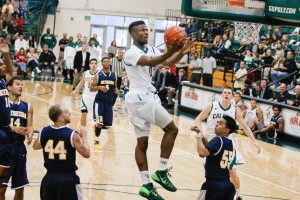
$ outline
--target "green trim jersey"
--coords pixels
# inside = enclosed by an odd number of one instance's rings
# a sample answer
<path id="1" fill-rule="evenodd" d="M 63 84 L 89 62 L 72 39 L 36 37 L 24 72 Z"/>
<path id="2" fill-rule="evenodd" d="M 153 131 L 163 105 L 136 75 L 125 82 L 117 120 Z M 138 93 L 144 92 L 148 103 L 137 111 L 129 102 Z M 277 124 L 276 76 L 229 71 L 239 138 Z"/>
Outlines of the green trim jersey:
<path id="1" fill-rule="evenodd" d="M 236 119 L 236 115 L 237 109 L 233 106 L 231 105 L 227 108 L 226 109 L 221 106 L 220 102 L 212 102 L 212 107 L 209 115 L 207 119 L 207 127 L 206 131 L 208 138 L 209 141 L 217 135 L 214 133 L 215 127 L 218 121 L 225 115 L 232 117 L 234 119 Z"/>
<path id="2" fill-rule="evenodd" d="M 94 77 L 98 72 L 97 70 L 93 75 L 90 70 L 86 70 L 88 71 L 85 71 L 84 75 L 85 79 L 84 88 L 83 94 L 84 94 L 88 95 L 93 96 L 95 97 L 97 93 L 98 92 L 91 92 L 90 90 L 90 86 L 92 81 Z"/>

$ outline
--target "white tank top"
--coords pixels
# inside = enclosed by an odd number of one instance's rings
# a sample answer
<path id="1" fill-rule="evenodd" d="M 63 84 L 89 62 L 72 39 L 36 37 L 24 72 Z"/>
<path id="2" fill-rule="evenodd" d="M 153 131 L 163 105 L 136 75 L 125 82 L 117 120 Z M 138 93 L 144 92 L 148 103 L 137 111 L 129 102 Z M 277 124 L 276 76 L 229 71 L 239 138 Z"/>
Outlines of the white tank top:
<path id="1" fill-rule="evenodd" d="M 93 79 L 93 77 L 99 72 L 97 71 L 93 74 L 89 71 L 91 70 L 87 70 L 86 72 L 85 70 L 85 80 L 84 89 L 83 93 L 91 96 L 96 96 L 97 92 L 90 92 L 90 83 Z"/>
<path id="2" fill-rule="evenodd" d="M 234 119 L 236 119 L 236 115 L 237 109 L 232 105 L 231 105 L 226 109 L 225 109 L 221 106 L 220 102 L 213 102 L 212 105 L 212 107 L 209 115 L 207 119 L 207 127 L 206 132 L 208 136 L 208 138 L 209 142 L 212 138 L 216 136 L 215 132 L 214 132 L 217 122 L 224 116 L 222 115 L 227 115 L 233 118 Z"/>
<path id="3" fill-rule="evenodd" d="M 256 108 L 252 110 L 250 109 L 248 109 L 245 117 L 246 124 L 249 126 L 254 119 L 258 119 L 257 115 L 256 114 L 257 108 Z"/>

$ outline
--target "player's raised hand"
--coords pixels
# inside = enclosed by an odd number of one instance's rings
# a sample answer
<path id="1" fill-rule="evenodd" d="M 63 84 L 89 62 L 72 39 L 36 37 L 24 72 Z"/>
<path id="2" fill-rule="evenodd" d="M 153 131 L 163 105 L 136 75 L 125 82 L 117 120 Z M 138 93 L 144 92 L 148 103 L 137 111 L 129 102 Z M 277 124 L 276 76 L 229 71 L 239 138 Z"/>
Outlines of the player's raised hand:
<path id="1" fill-rule="evenodd" d="M 0 51 L 2 54 L 9 53 L 9 47 L 6 41 L 7 40 L 1 39 L 0 42 Z"/>
<path id="2" fill-rule="evenodd" d="M 79 126 L 78 133 L 81 138 L 86 138 L 87 136 L 87 129 L 85 127 L 81 126 Z"/>
<path id="3" fill-rule="evenodd" d="M 182 48 L 181 49 L 181 53 L 184 55 L 191 52 L 191 51 L 194 47 L 194 43 L 195 39 L 191 40 L 193 39 L 188 38 L 185 43 L 184 43 Z"/>

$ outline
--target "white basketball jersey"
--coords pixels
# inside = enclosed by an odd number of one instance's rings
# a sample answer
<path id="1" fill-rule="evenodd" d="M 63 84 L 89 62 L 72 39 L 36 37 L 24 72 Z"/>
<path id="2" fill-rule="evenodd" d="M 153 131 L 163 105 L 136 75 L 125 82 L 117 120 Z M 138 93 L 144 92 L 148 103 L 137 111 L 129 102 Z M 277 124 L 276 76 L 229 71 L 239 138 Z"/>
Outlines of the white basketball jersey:
<path id="1" fill-rule="evenodd" d="M 84 89 L 83 93 L 91 96 L 95 96 L 97 93 L 98 92 L 90 92 L 90 84 L 92 81 L 94 77 L 98 72 L 97 70 L 93 75 L 90 71 L 91 70 L 87 70 L 86 72 L 85 70 L 85 80 Z"/>
<path id="2" fill-rule="evenodd" d="M 258 119 L 257 114 L 256 115 L 257 108 L 256 108 L 252 110 L 250 109 L 248 109 L 245 117 L 246 124 L 249 126 L 254 119 Z"/>
<path id="3" fill-rule="evenodd" d="M 220 102 L 213 102 L 212 105 L 212 107 L 209 115 L 207 119 L 207 127 L 206 132 L 208 136 L 208 138 L 209 142 L 212 138 L 216 136 L 215 132 L 214 132 L 217 122 L 225 115 L 232 117 L 234 119 L 236 119 L 236 114 L 237 110 L 234 106 L 230 105 L 229 107 L 225 109 L 221 106 Z"/>

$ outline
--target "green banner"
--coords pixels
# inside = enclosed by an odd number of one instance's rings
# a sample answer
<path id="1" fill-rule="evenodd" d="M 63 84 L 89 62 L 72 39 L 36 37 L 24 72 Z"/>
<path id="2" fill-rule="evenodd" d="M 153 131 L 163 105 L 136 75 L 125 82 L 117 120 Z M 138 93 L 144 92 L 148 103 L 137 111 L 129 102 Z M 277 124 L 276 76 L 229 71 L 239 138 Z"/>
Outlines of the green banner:
<path id="1" fill-rule="evenodd" d="M 265 14 L 267 17 L 279 19 L 284 21 L 288 21 L 299 22 L 300 24 L 300 1 L 298 0 L 267 0 L 265 6 Z"/>

